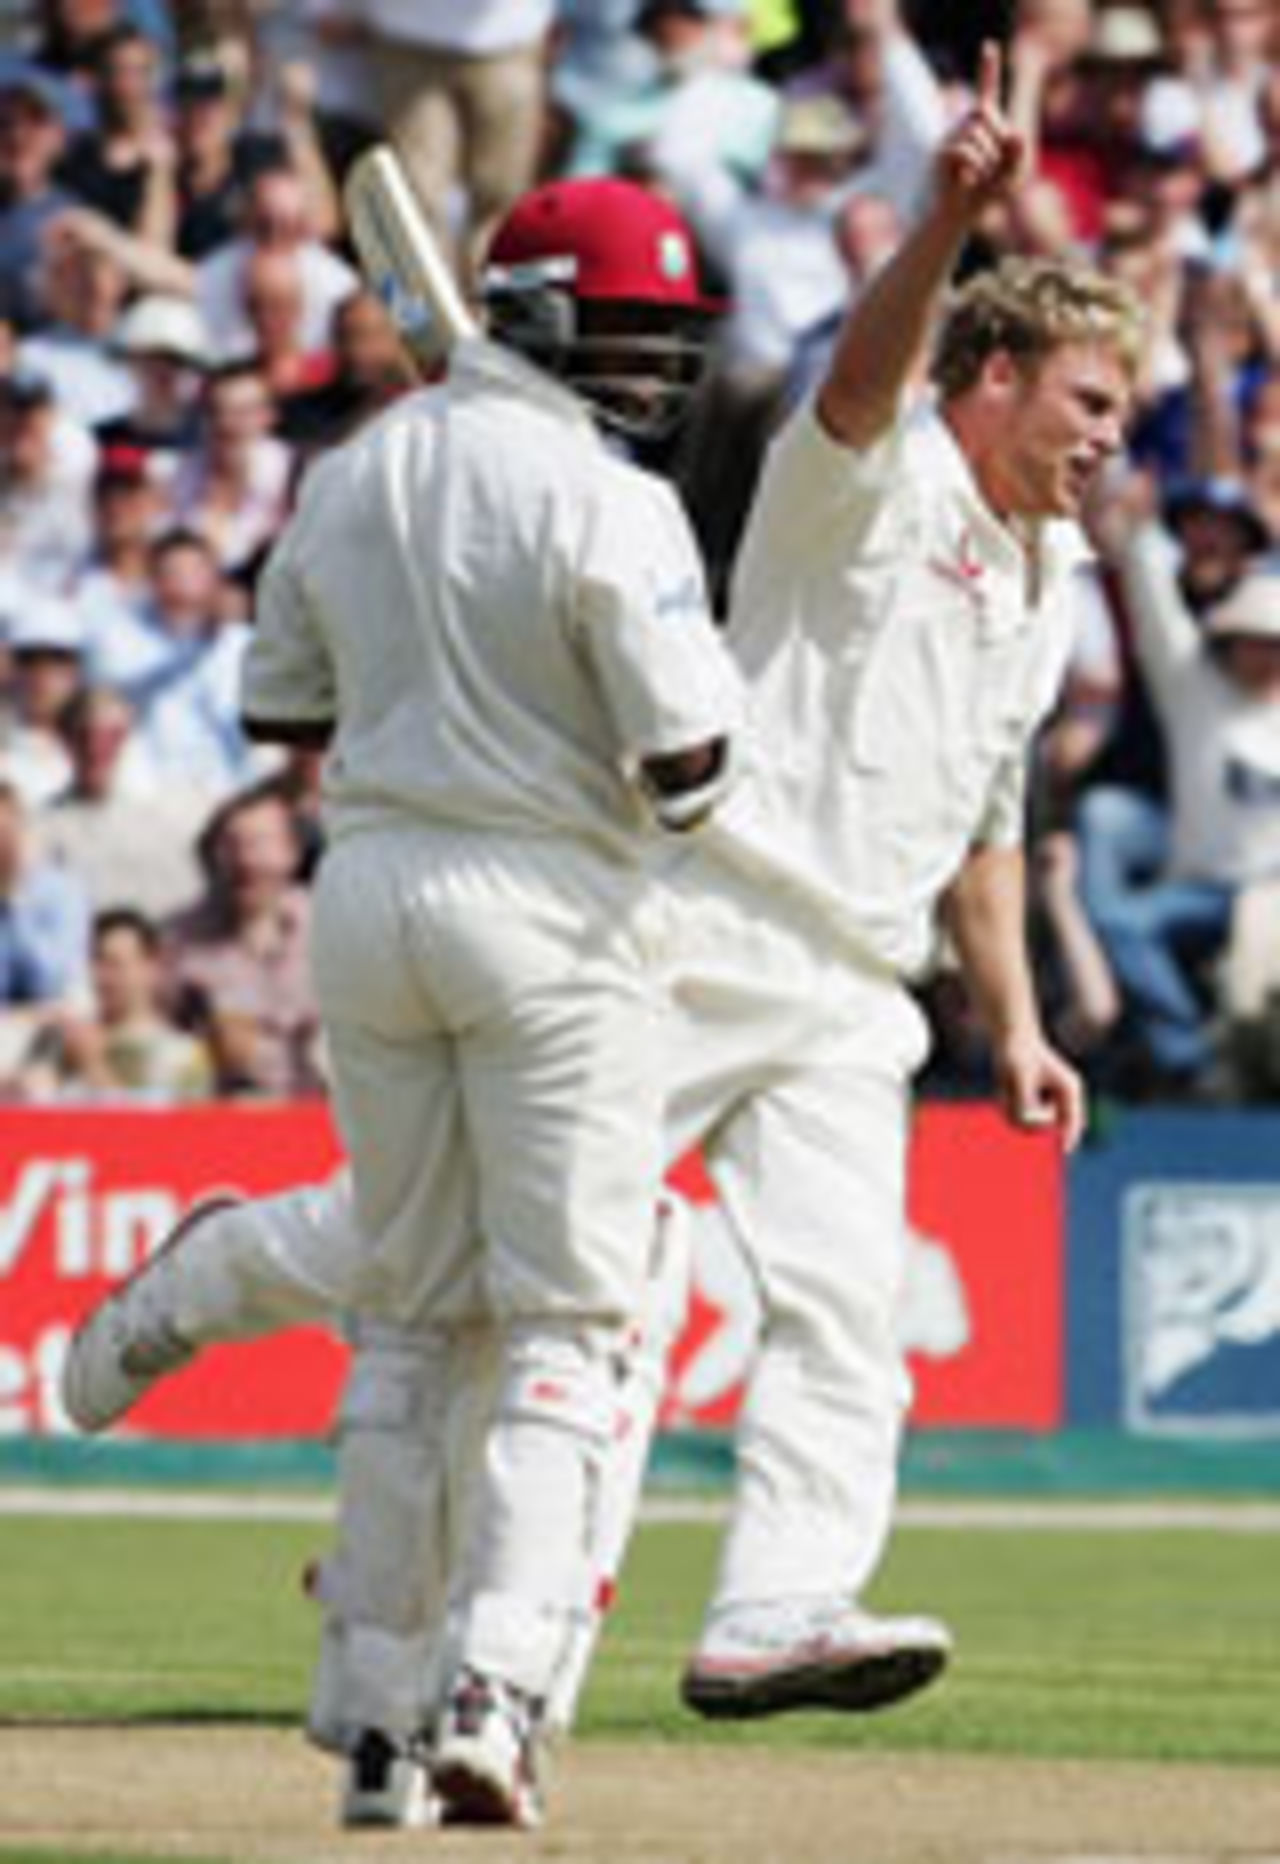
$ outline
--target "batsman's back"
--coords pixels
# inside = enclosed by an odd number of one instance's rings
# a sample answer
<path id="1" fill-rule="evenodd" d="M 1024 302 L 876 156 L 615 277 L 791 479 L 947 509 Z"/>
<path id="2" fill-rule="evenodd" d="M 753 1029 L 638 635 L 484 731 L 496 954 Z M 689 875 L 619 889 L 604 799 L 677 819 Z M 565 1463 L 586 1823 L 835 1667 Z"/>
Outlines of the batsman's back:
<path id="1" fill-rule="evenodd" d="M 667 732 L 696 734 L 712 723 L 713 679 L 664 701 L 670 680 L 660 645 L 673 602 L 701 606 L 701 583 L 672 543 L 668 489 L 604 452 L 588 420 L 560 389 L 489 345 L 476 344 L 445 386 L 410 396 L 314 466 L 260 586 L 260 626 L 250 658 L 247 709 L 273 717 L 284 706 L 329 710 L 337 726 L 326 786 L 336 827 L 407 808 L 439 821 L 603 837 L 631 854 L 636 840 L 635 802 L 624 773 Z"/>

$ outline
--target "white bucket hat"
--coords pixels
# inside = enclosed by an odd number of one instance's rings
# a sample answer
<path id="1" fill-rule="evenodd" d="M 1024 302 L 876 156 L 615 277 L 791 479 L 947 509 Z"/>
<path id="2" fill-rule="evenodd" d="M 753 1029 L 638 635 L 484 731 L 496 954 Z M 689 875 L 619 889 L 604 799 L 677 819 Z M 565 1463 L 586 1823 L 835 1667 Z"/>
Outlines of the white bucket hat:
<path id="1" fill-rule="evenodd" d="M 1228 596 L 1210 610 L 1205 621 L 1205 632 L 1212 641 L 1242 636 L 1280 641 L 1280 561 L 1266 567 L 1253 570 L 1245 575 Z"/>
<path id="2" fill-rule="evenodd" d="M 125 310 L 117 324 L 114 335 L 114 347 L 125 355 L 154 354 L 168 355 L 195 368 L 206 368 L 210 361 L 210 349 L 204 323 L 194 305 L 179 296 L 148 295 L 138 299 Z"/>

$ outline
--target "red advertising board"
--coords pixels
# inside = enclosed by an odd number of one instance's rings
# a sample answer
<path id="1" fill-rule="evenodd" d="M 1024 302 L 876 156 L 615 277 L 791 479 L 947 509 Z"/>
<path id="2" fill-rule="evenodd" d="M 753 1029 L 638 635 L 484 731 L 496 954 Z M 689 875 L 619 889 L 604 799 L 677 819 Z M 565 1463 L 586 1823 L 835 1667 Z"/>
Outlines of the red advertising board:
<path id="1" fill-rule="evenodd" d="M 1063 1327 L 1065 1278 L 1063 1168 L 1058 1142 L 1051 1134 L 1015 1132 L 992 1107 L 930 1103 L 916 1117 L 909 1185 L 910 1246 L 900 1330 L 915 1382 L 913 1425 L 1050 1429 L 1060 1425 L 1064 1413 Z M 710 1185 L 694 1160 L 675 1173 L 675 1182 L 695 1206 L 695 1277 L 689 1320 L 676 1349 L 664 1414 L 667 1424 L 719 1426 L 730 1424 L 741 1400 L 742 1380 L 755 1332 L 756 1308 L 752 1284 L 718 1221 Z"/>
<path id="2" fill-rule="evenodd" d="M 323 1178 L 335 1164 L 338 1148 L 323 1104 L 192 1110 L 7 1110 L 0 1114 L 0 1436 L 61 1434 L 70 1428 L 57 1403 L 57 1380 L 71 1326 L 81 1311 L 145 1257 L 190 1203 L 218 1189 L 263 1192 Z M 299 1329 L 266 1341 L 219 1348 L 158 1388 L 129 1420 L 129 1435 L 197 1440 L 286 1438 L 323 1433 L 329 1425 L 344 1358 L 343 1349 L 320 1329 Z"/>
<path id="3" fill-rule="evenodd" d="M 917 1388 L 912 1421 L 923 1426 L 1056 1428 L 1064 1417 L 1065 1216 L 1063 1160 L 1054 1134 L 1015 1131 L 992 1107 L 936 1106 L 925 1109 L 916 1126 L 909 1205 L 915 1248 L 915 1290 L 903 1319 Z M 940 1294 L 953 1267 L 964 1312 L 954 1315 L 950 1331 Z"/>
<path id="4" fill-rule="evenodd" d="M 259 1193 L 322 1178 L 335 1166 L 338 1149 L 323 1105 L 179 1110 L 11 1110 L 0 1114 L 0 1437 L 55 1435 L 68 1429 L 57 1402 L 57 1379 L 70 1328 L 81 1311 L 142 1259 L 192 1201 L 222 1188 Z M 917 1384 L 916 1423 L 1050 1429 L 1062 1420 L 1062 1165 L 1051 1137 L 1016 1135 L 989 1108 L 933 1106 L 920 1113 L 912 1162 L 910 1267 L 903 1329 Z M 298 1329 L 270 1340 L 220 1348 L 160 1387 L 129 1420 L 130 1435 L 194 1440 L 287 1438 L 323 1434 L 330 1425 L 344 1361 L 343 1349 L 321 1329 Z M 721 1229 L 707 1180 L 692 1161 L 674 1176 L 693 1208 L 695 1282 L 689 1321 L 674 1353 L 666 1421 L 717 1428 L 733 1421 L 756 1323 L 751 1285 Z"/>

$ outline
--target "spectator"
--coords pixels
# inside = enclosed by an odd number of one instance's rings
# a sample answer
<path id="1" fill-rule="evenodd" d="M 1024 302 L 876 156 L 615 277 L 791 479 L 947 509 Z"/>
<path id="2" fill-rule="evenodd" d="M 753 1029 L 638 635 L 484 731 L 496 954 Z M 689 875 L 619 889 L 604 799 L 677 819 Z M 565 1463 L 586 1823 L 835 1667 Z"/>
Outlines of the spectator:
<path id="1" fill-rule="evenodd" d="M 1164 498 L 1161 526 L 1152 522 L 1153 545 L 1157 538 L 1175 566 L 1176 596 L 1198 625 L 1214 604 L 1230 595 L 1257 556 L 1268 547 L 1267 530 L 1240 488 L 1228 480 L 1203 480 L 1181 484 Z M 1121 588 L 1111 591 L 1118 618 L 1120 677 L 1111 729 L 1099 755 L 1084 774 L 1082 835 L 1108 837 L 1102 819 L 1125 805 L 1102 800 L 1111 790 L 1134 791 L 1163 809 L 1167 801 L 1166 745 L 1133 640 L 1132 619 Z M 1116 500 L 1119 531 L 1125 528 L 1122 501 Z M 1104 534 L 1104 547 L 1115 550 L 1115 541 Z"/>
<path id="2" fill-rule="evenodd" d="M 161 528 L 163 501 L 157 484 L 149 472 L 145 454 L 133 449 L 116 447 L 103 450 L 94 482 L 94 536 L 92 548 L 69 585 L 68 593 L 82 620 L 88 669 L 94 675 L 115 656 L 117 636 L 131 634 L 143 624 L 150 587 L 150 548 Z"/>
<path id="3" fill-rule="evenodd" d="M 64 587 L 89 547 L 92 533 L 92 485 L 97 449 L 89 433 L 56 407 L 51 387 L 44 379 L 19 372 L 0 380 L 0 562 L 24 580 L 55 590 Z"/>
<path id="4" fill-rule="evenodd" d="M 1280 540 L 1280 363 L 1266 371 L 1257 382 L 1242 416 L 1242 452 L 1250 497 L 1261 514 L 1273 539 Z"/>
<path id="5" fill-rule="evenodd" d="M 77 611 L 64 599 L 43 591 L 31 591 L 10 620 L 8 634 L 13 686 L 13 715 L 0 746 L 0 775 L 21 794 L 28 809 L 36 810 L 64 787 L 70 778 L 71 760 L 62 729 L 62 714 L 83 679 L 84 637 Z"/>
<path id="6" fill-rule="evenodd" d="M 1199 145 L 1189 141 L 1157 143 L 1141 133 L 1126 148 L 1105 209 L 1104 237 L 1115 229 L 1140 228 L 1157 248 L 1167 251 L 1185 267 L 1205 268 L 1214 262 L 1213 210 Z"/>
<path id="7" fill-rule="evenodd" d="M 18 789 L 0 777 L 0 1083 L 9 1083 L 15 1062 L 25 1052 L 37 1030 L 66 1007 L 85 998 L 89 942 L 89 907 L 83 890 L 73 875 L 37 854 L 28 813 Z"/>
<path id="8" fill-rule="evenodd" d="M 202 53 L 218 59 L 241 89 L 247 85 L 262 13 L 266 10 L 260 0 L 183 0 L 179 23 L 179 43 L 184 59 Z"/>
<path id="9" fill-rule="evenodd" d="M 862 129 L 836 97 L 820 94 L 792 99 L 783 108 L 767 187 L 758 193 L 717 189 L 719 218 L 710 198 L 684 200 L 690 219 L 725 280 L 730 304 L 712 369 L 685 450 L 681 476 L 718 607 L 723 607 L 727 580 L 767 441 L 792 389 L 801 345 L 810 345 L 806 367 L 820 367 L 812 349 L 815 331 L 827 333 L 825 361 L 850 298 L 851 266 L 862 262 L 863 252 L 845 239 L 859 213 L 889 216 L 888 251 L 897 232 L 891 209 L 871 196 L 842 197 L 852 164 L 865 149 Z"/>
<path id="10" fill-rule="evenodd" d="M 898 0 L 844 0 L 836 13 L 828 56 L 822 64 L 797 74 L 787 85 L 788 98 L 831 96 L 865 127 L 866 156 L 853 185 L 888 202 L 902 222 L 914 212 L 924 188 L 932 156 L 948 122 L 943 91 L 915 37 L 903 25 Z"/>
<path id="11" fill-rule="evenodd" d="M 178 217 L 176 243 L 179 254 L 195 263 L 238 237 L 246 214 L 248 185 L 254 173 L 281 160 L 278 139 L 245 129 L 228 73 L 220 61 L 206 54 L 185 59 L 176 76 L 174 88 L 174 133 L 177 156 Z"/>
<path id="12" fill-rule="evenodd" d="M 1239 475 L 1239 428 L 1263 370 L 1260 333 L 1238 272 L 1216 267 L 1189 269 L 1184 276 L 1179 335 L 1187 360 L 1186 383 L 1147 405 L 1133 435 L 1132 450 L 1138 462 L 1154 466 L 1166 482 L 1201 473 Z"/>
<path id="13" fill-rule="evenodd" d="M 1158 25 L 1144 5 L 1096 7 L 1082 0 L 1029 0 L 1019 11 L 1013 46 L 1014 93 L 1019 114 L 1035 123 L 1036 170 L 1025 196 L 1013 204 L 1019 239 L 1041 251 L 1056 252 L 1078 245 L 1096 251 L 1108 229 L 1109 206 L 1140 139 L 1142 101 L 1161 61 L 1162 47 Z"/>
<path id="14" fill-rule="evenodd" d="M 95 680 L 114 686 L 138 706 L 144 705 L 202 652 L 217 631 L 220 618 L 217 568 L 208 543 L 199 534 L 171 526 L 143 541 L 145 570 L 142 584 L 131 589 L 125 602 L 95 611 L 86 604 L 91 667 Z M 136 562 L 137 540 L 131 538 L 128 545 L 131 568 Z"/>
<path id="15" fill-rule="evenodd" d="M 1147 218 L 1135 215 L 1127 226 L 1117 220 L 1110 228 L 1097 257 L 1106 271 L 1136 291 L 1147 307 L 1150 332 L 1138 385 L 1139 445 L 1161 470 L 1172 472 L 1188 471 L 1187 420 L 1191 358 L 1186 344 L 1188 268 L 1178 247 Z"/>
<path id="16" fill-rule="evenodd" d="M 467 6 L 452 0 L 363 0 L 362 10 L 372 31 L 371 48 L 381 116 L 444 243 L 457 251 L 460 274 L 469 277 L 498 219 L 535 177 L 544 122 L 546 49 L 554 0 L 474 0 Z M 454 225 L 454 206 L 460 209 L 460 224 Z"/>
<path id="17" fill-rule="evenodd" d="M 1246 1099 L 1280 1099 L 1280 859 L 1275 859 L 1260 873 L 1246 880 L 1236 892 L 1218 983 L 1223 1026 L 1223 1048 L 1232 1087 Z M 1210 619 L 1210 634 L 1229 643 L 1235 629 L 1239 643 L 1234 651 L 1247 659 L 1236 671 L 1263 704 L 1269 702 L 1280 720 L 1280 574 L 1273 562 L 1270 571 L 1254 575 Z M 1264 781 L 1275 809 L 1280 810 L 1280 724 L 1274 724 L 1265 747 Z"/>
<path id="18" fill-rule="evenodd" d="M 303 64 L 314 73 L 314 125 L 329 172 L 340 182 L 351 162 L 381 134 L 368 26 L 348 0 L 294 0 L 294 5 L 263 22 L 269 31 L 274 23 L 279 37 L 288 35 L 281 63 Z"/>
<path id="19" fill-rule="evenodd" d="M 335 180 L 321 144 L 315 111 L 317 82 L 314 68 L 304 60 L 284 58 L 272 63 L 264 52 L 262 65 L 269 78 L 255 104 L 278 138 L 281 165 L 298 178 L 305 196 L 310 229 L 314 237 L 331 246 L 337 243 L 345 232 L 345 219 Z"/>
<path id="20" fill-rule="evenodd" d="M 1229 251 L 1260 336 L 1262 349 L 1271 369 L 1280 366 L 1280 178 L 1280 140 L 1277 141 L 1276 157 L 1260 172 L 1250 187 L 1242 191 L 1232 225 Z M 1275 86 L 1277 102 L 1277 124 L 1280 129 L 1280 79 Z"/>
<path id="21" fill-rule="evenodd" d="M 272 432 L 277 411 L 266 379 L 256 360 L 226 364 L 209 375 L 204 388 L 201 445 L 178 466 L 171 492 L 173 514 L 181 525 L 199 531 L 208 541 L 224 573 L 235 574 L 275 537 L 285 515 L 290 497 L 293 460 L 289 447 Z"/>
<path id="22" fill-rule="evenodd" d="M 416 383 L 416 374 L 388 312 L 376 295 L 362 289 L 343 301 L 334 315 L 333 342 L 334 369 L 329 381 L 313 388 L 279 398 L 278 434 L 301 454 L 310 454 L 341 440 L 359 424 Z"/>
<path id="23" fill-rule="evenodd" d="M 1117 1024 L 1121 1009 L 1119 991 L 1102 947 L 1081 902 L 1079 890 L 1080 851 L 1074 820 L 1080 789 L 1112 740 L 1119 711 L 1128 698 L 1135 721 L 1156 731 L 1147 706 L 1138 721 L 1133 698 L 1142 688 L 1127 684 L 1111 594 L 1106 578 L 1090 563 L 1077 577 L 1078 621 L 1059 701 L 1041 734 L 1034 768 L 1031 902 L 1035 923 L 1035 950 L 1048 1012 L 1058 1042 L 1075 1058 L 1086 1060 Z"/>
<path id="24" fill-rule="evenodd" d="M 136 27 L 123 22 L 106 30 L 97 44 L 91 71 L 97 118 L 94 127 L 73 139 L 59 168 L 59 179 L 77 198 L 147 242 L 166 249 L 173 248 L 177 232 L 176 151 L 162 105 L 160 53 L 153 41 Z"/>
<path id="25" fill-rule="evenodd" d="M 146 294 L 130 304 L 114 331 L 114 344 L 129 369 L 134 383 L 134 402 L 128 413 L 101 424 L 97 431 L 100 443 L 109 449 L 122 447 L 143 453 L 161 484 L 171 480 L 181 459 L 195 449 L 199 440 L 199 397 L 209 357 L 207 335 L 195 307 L 180 298 Z"/>
<path id="26" fill-rule="evenodd" d="M 1193 34 L 1179 42 L 1184 55 L 1180 70 L 1153 88 L 1147 104 L 1147 123 L 1156 137 L 1194 136 L 1203 147 L 1208 177 L 1220 186 L 1233 190 L 1259 169 L 1267 158 L 1266 96 L 1277 48 L 1276 14 L 1271 0 L 1205 0 L 1198 10 Z"/>
<path id="27" fill-rule="evenodd" d="M 1132 619 L 1122 590 L 1110 575 L 1105 581 L 1112 635 L 1109 654 L 1096 606 L 1089 609 L 1088 645 L 1082 640 L 1062 708 L 1045 740 L 1044 770 L 1053 788 L 1047 800 L 1048 821 L 1037 850 L 1041 905 L 1057 971 L 1064 1041 L 1105 1072 L 1125 1057 L 1115 1033 L 1124 1005 L 1081 898 L 1081 875 L 1088 874 L 1090 894 L 1121 892 L 1150 870 L 1151 847 L 1168 833 L 1169 798 L 1165 732 L 1134 644 Z M 1164 501 L 1161 524 L 1152 523 L 1152 534 L 1175 567 L 1177 598 L 1195 622 L 1232 591 L 1267 541 L 1266 531 L 1238 485 L 1223 479 L 1179 485 Z M 1128 521 L 1123 508 L 1135 489 L 1110 499 L 1099 523 L 1099 541 L 1112 556 L 1123 548 Z"/>
<path id="28" fill-rule="evenodd" d="M 1233 592 L 1253 560 L 1269 550 L 1272 540 L 1270 531 L 1239 481 L 1224 477 L 1210 477 L 1176 484 L 1166 492 L 1163 508 L 1164 521 L 1177 546 L 1179 588 L 1188 607 L 1198 618 Z"/>
<path id="29" fill-rule="evenodd" d="M 55 171 L 64 148 L 65 136 L 61 102 L 53 85 L 33 70 L 17 70 L 0 79 L 0 315 L 30 329 L 42 313 L 39 290 L 42 237 L 47 224 L 73 204 L 71 195 L 55 181 Z"/>
<path id="30" fill-rule="evenodd" d="M 35 54 L 40 65 L 73 81 L 87 93 L 91 89 L 95 68 L 102 48 L 114 30 L 125 21 L 127 10 L 121 0 L 38 0 L 41 31 Z"/>
<path id="31" fill-rule="evenodd" d="M 188 910 L 166 921 L 170 988 L 187 1021 L 205 1035 L 215 1055 L 221 1092 L 278 1096 L 313 1095 L 324 1089 L 317 1061 L 318 1024 L 307 955 L 310 896 L 298 880 L 302 849 L 292 809 L 277 789 L 262 786 L 233 797 L 214 815 L 200 842 L 206 882 L 202 897 Z"/>
<path id="32" fill-rule="evenodd" d="M 773 147 L 779 107 L 776 90 L 751 74 L 745 0 L 645 0 L 635 23 L 649 54 L 628 86 L 615 93 L 605 90 L 596 109 L 580 123 L 567 166 L 576 174 L 618 173 L 644 181 L 659 181 L 678 201 L 698 201 L 704 216 L 723 217 L 729 204 L 762 179 Z"/>
<path id="33" fill-rule="evenodd" d="M 1082 861 L 1081 884 L 1083 901 L 1120 985 L 1136 1074 L 1120 1079 L 1125 1089 L 1174 1095 L 1201 1090 L 1214 1057 L 1206 1024 L 1205 966 L 1221 956 L 1229 935 L 1234 902 L 1239 889 L 1280 869 L 1280 579 L 1253 571 L 1208 611 L 1202 631 L 1187 606 L 1166 541 L 1150 519 L 1122 539 L 1117 552 L 1124 593 L 1133 620 L 1138 655 L 1163 731 L 1169 762 L 1169 808 L 1131 808 L 1123 837 L 1110 842 L 1125 860 Z"/>
<path id="34" fill-rule="evenodd" d="M 544 149 L 544 171 L 555 175 L 565 170 L 576 136 L 587 134 L 598 113 L 616 97 L 628 95 L 647 83 L 652 74 L 653 54 L 633 30 L 643 0 L 558 0 L 554 54 L 548 66 L 547 128 Z"/>
<path id="35" fill-rule="evenodd" d="M 208 794 L 171 783 L 155 784 L 137 745 L 135 711 L 122 694 L 105 685 L 83 685 L 63 712 L 62 726 L 73 769 L 67 786 L 44 807 L 39 816 L 40 843 L 47 854 L 73 872 L 84 885 L 95 909 L 117 904 L 123 897 L 153 917 L 172 913 L 191 899 L 201 879 L 195 844 L 208 815 Z"/>
<path id="36" fill-rule="evenodd" d="M 164 1005 L 160 938 L 154 922 L 134 907 L 119 907 L 100 912 L 93 921 L 91 955 L 92 1002 L 83 1014 L 70 1012 L 44 1025 L 15 1074 L 18 1097 L 30 1100 L 129 1100 L 164 1104 L 208 1098 L 214 1087 L 213 1061 L 203 1041 L 178 1027 Z"/>
<path id="37" fill-rule="evenodd" d="M 329 348 L 308 349 L 303 340 L 304 287 L 300 263 L 296 253 L 263 248 L 254 252 L 247 261 L 244 288 L 246 312 L 252 335 L 249 351 L 278 409 L 290 397 L 323 387 L 333 376 L 335 363 Z"/>
<path id="38" fill-rule="evenodd" d="M 845 269 L 847 300 L 862 289 L 901 239 L 901 223 L 891 204 L 878 195 L 859 189 L 845 199 L 834 220 L 833 239 Z M 840 317 L 829 315 L 804 328 L 794 346 L 787 395 L 790 406 L 814 390 L 825 373 L 839 328 Z"/>
<path id="39" fill-rule="evenodd" d="M 304 199 L 312 236 L 329 242 L 340 232 L 340 209 L 332 176 L 320 145 L 309 81 L 296 64 L 280 71 L 274 103 L 274 127 L 269 128 L 246 121 L 247 81 L 236 82 L 225 53 L 216 55 L 206 50 L 185 59 L 176 77 L 174 130 L 178 159 L 178 250 L 188 261 L 201 261 L 243 234 L 252 185 L 257 175 L 282 168 L 296 177 Z"/>
<path id="40" fill-rule="evenodd" d="M 195 296 L 216 356 L 223 359 L 245 354 L 254 342 L 245 295 L 250 256 L 258 249 L 293 254 L 301 268 L 303 295 L 302 344 L 309 349 L 323 348 L 337 304 L 361 283 L 351 266 L 315 236 L 306 191 L 297 174 L 285 167 L 274 167 L 256 174 L 248 184 L 244 233 L 228 244 L 217 248 L 197 264 L 195 275 Z"/>
<path id="41" fill-rule="evenodd" d="M 58 407 L 87 429 L 128 415 L 137 393 L 130 371 L 108 346 L 116 328 L 128 283 L 118 263 L 107 251 L 84 243 L 76 234 L 72 217 L 51 221 L 44 232 L 41 273 L 44 320 L 36 332 L 24 338 L 19 349 L 19 366 L 49 383 Z"/>
<path id="42" fill-rule="evenodd" d="M 206 802 L 217 802 L 261 772 L 264 754 L 249 747 L 239 726 L 238 683 L 249 631 L 243 622 L 225 618 L 225 592 L 210 544 L 198 533 L 178 528 L 159 537 L 152 550 L 152 596 L 147 615 L 147 634 L 129 640 L 129 672 L 118 661 L 105 669 L 138 706 L 139 721 L 131 754 L 138 782 L 205 795 Z"/>
<path id="43" fill-rule="evenodd" d="M 760 190 L 718 190 L 719 198 L 700 198 L 695 185 L 682 191 L 678 175 L 666 177 L 691 221 L 703 249 L 725 281 L 730 304 L 721 339 L 729 368 L 767 371 L 779 390 L 785 380 L 800 334 L 819 320 L 836 315 L 845 305 L 849 279 L 834 232 L 842 196 L 855 164 L 865 153 L 865 128 L 835 96 L 817 95 L 790 99 L 780 112 L 768 171 Z"/>

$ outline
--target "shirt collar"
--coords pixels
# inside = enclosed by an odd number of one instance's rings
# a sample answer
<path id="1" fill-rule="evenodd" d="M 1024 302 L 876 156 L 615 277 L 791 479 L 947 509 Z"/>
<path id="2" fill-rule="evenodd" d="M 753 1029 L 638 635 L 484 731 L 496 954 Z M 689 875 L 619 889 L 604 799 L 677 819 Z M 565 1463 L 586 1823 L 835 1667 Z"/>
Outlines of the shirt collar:
<path id="1" fill-rule="evenodd" d="M 547 409 L 585 433 L 599 439 L 598 431 L 588 410 L 577 396 L 548 373 L 513 350 L 481 337 L 460 340 L 451 352 L 448 379 L 451 389 L 463 393 L 492 391 L 495 387 Z"/>
<path id="2" fill-rule="evenodd" d="M 955 539 L 967 539 L 975 557 L 999 574 L 1017 578 L 1021 586 L 1026 576 L 1028 551 L 1037 559 L 1040 584 L 1048 592 L 1093 555 L 1079 523 L 1067 518 L 1031 519 L 1021 537 L 999 519 L 982 496 L 966 456 L 934 403 L 921 407 L 911 419 L 918 429 L 927 483 L 942 493 L 942 503 L 954 513 Z"/>

